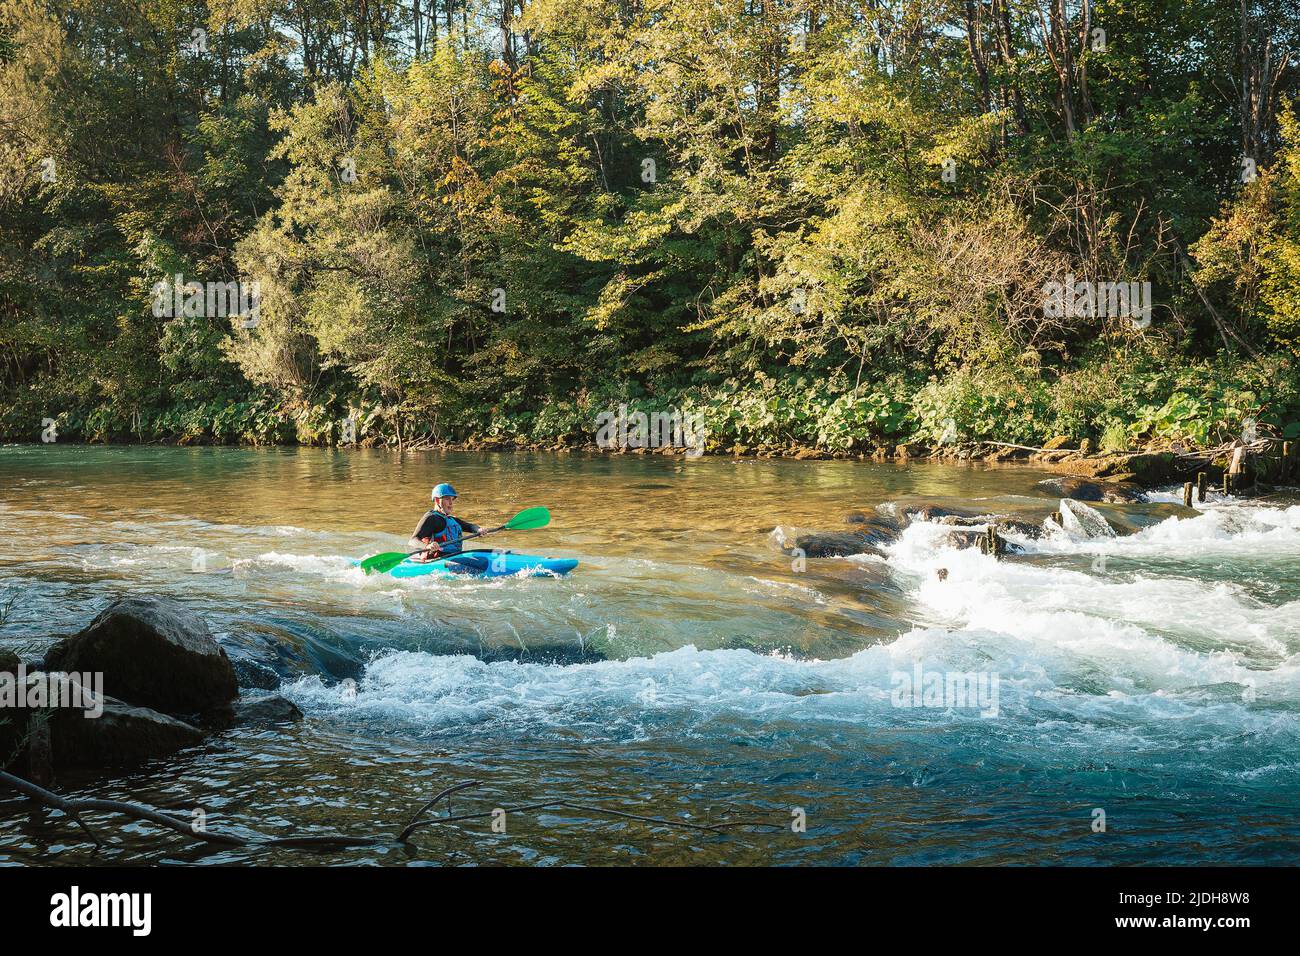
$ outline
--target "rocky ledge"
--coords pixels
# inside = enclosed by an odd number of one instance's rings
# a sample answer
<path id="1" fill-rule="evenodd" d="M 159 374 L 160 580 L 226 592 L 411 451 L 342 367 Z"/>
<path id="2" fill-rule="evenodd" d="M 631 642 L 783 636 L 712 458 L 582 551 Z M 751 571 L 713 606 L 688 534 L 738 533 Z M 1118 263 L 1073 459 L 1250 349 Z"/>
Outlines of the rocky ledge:
<path id="1" fill-rule="evenodd" d="M 913 522 L 925 522 L 945 527 L 944 543 L 953 548 L 980 547 L 999 556 L 1023 552 L 1023 548 L 1005 537 L 1034 541 L 1064 521 L 1088 514 L 1099 530 L 1108 526 L 1110 533 L 1124 535 L 1166 517 L 1194 517 L 1198 512 L 1184 505 L 1151 501 L 1141 486 L 1132 480 L 1092 479 L 1071 475 L 1040 480 L 1034 488 L 1042 501 L 1035 505 L 1030 498 L 1010 508 L 996 509 L 944 499 L 902 498 L 844 515 L 845 530 L 820 530 L 777 528 L 772 531 L 773 541 L 787 553 L 800 558 L 830 558 L 857 555 L 885 555 L 887 547 Z M 1105 508 L 1105 515 L 1087 506 L 1091 504 L 1140 506 L 1136 508 Z"/>

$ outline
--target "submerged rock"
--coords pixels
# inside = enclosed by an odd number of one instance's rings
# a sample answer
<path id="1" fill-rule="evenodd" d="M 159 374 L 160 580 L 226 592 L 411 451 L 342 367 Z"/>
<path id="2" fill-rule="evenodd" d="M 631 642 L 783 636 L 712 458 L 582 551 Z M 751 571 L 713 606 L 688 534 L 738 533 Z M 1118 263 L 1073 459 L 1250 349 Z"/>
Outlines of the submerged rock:
<path id="1" fill-rule="evenodd" d="M 105 689 L 121 700 L 170 714 L 192 714 L 228 705 L 238 694 L 235 672 L 225 652 L 217 645 L 205 623 L 176 602 L 150 597 L 134 597 L 118 601 L 101 613 L 86 629 L 54 646 L 46 656 L 45 670 L 69 672 L 103 672 Z"/>
<path id="2" fill-rule="evenodd" d="M 1038 485 L 1054 497 L 1073 499 L 1079 501 L 1121 503 L 1146 501 L 1146 496 L 1139 487 L 1126 483 L 1097 481 L 1075 476 L 1061 477 L 1040 481 Z"/>
<path id="3" fill-rule="evenodd" d="M 852 532 L 814 532 L 796 537 L 794 547 L 809 557 L 817 558 L 828 557 L 840 557 L 877 551 L 869 535 Z"/>
<path id="4" fill-rule="evenodd" d="M 996 530 L 1001 534 L 1015 534 L 1032 540 L 1044 537 L 1044 527 L 1023 520 L 1007 517 L 999 517 L 994 523 Z"/>
<path id="5" fill-rule="evenodd" d="M 230 713 L 231 723 L 235 725 L 265 724 L 297 722 L 303 718 L 301 710 L 288 699 L 278 694 L 255 691 L 240 697 L 232 706 Z"/>
<path id="6" fill-rule="evenodd" d="M 853 532 L 814 532 L 796 537 L 793 546 L 810 558 L 841 557 L 866 553 L 880 553 L 880 546 L 887 541 L 882 537 L 865 533 Z"/>
<path id="7" fill-rule="evenodd" d="M 926 522 L 946 518 L 962 518 L 973 517 L 952 509 L 932 504 L 920 504 L 899 507 L 899 515 L 907 521 L 922 521 Z"/>
<path id="8" fill-rule="evenodd" d="M 898 524 L 884 516 L 870 516 L 855 513 L 845 519 L 855 526 L 853 531 L 814 531 L 797 535 L 793 541 L 793 547 L 800 550 L 809 558 L 840 557 L 866 553 L 881 554 L 881 548 L 896 539 L 898 532 Z"/>
<path id="9" fill-rule="evenodd" d="M 904 526 L 914 521 L 941 521 L 948 518 L 959 519 L 975 519 L 980 517 L 980 511 L 973 508 L 938 503 L 924 498 L 910 497 L 881 503 L 875 507 L 879 516 L 900 526 Z"/>

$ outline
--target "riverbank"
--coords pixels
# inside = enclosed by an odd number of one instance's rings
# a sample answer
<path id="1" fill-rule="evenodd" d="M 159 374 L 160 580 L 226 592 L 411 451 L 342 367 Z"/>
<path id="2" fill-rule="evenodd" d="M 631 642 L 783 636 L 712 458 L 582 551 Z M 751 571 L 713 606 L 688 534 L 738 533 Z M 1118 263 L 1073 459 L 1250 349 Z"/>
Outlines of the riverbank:
<path id="1" fill-rule="evenodd" d="M 106 401 L 35 386 L 0 391 L 0 440 L 195 445 L 434 448 L 465 450 L 596 450 L 601 437 L 621 445 L 621 427 L 602 437 L 599 422 L 613 415 L 632 441 L 638 424 L 649 445 L 667 444 L 662 423 L 669 422 L 675 443 L 706 454 L 846 460 L 941 459 L 1016 460 L 1024 449 L 1076 449 L 1082 454 L 1196 451 L 1256 437 L 1300 441 L 1300 377 L 1283 355 L 1251 363 L 1226 353 L 1207 360 L 1137 349 L 1137 358 L 1097 357 L 1070 371 L 970 369 L 856 381 L 791 371 L 688 386 L 678 384 L 649 388 L 619 379 L 589 382 L 569 392 L 471 395 L 458 390 L 438 391 L 439 405 L 428 410 L 346 388 L 290 397 L 248 386 L 202 400 L 183 400 L 166 389 L 148 401 Z"/>

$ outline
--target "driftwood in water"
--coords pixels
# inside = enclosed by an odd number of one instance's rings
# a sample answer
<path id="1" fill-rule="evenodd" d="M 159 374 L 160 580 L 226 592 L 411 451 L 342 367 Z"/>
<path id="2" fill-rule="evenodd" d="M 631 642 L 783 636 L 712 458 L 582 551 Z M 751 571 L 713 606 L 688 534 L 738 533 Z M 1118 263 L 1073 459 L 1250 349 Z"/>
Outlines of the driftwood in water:
<path id="1" fill-rule="evenodd" d="M 404 843 L 418 830 L 436 825 L 475 819 L 495 818 L 502 813 L 533 811 L 543 809 L 564 809 L 639 821 L 650 824 L 704 832 L 720 833 L 728 829 L 753 828 L 784 830 L 787 825 L 764 820 L 743 818 L 715 823 L 699 824 L 649 816 L 561 799 L 458 815 L 452 814 L 451 799 L 453 794 L 479 785 L 480 781 L 472 780 L 446 788 L 421 806 L 402 830 L 394 837 L 360 837 L 332 834 L 312 836 L 270 837 L 256 833 L 250 836 L 212 830 L 195 824 L 194 820 L 168 814 L 146 805 L 123 801 L 92 798 L 66 798 L 28 780 L 0 770 L 0 783 L 8 786 L 41 805 L 62 812 L 85 831 L 98 849 L 105 844 L 82 818 L 83 814 L 94 812 L 113 814 L 148 823 L 204 843 L 252 849 L 282 848 L 293 849 L 341 849 Z M 427 813 L 445 799 L 447 816 L 427 817 Z"/>
<path id="2" fill-rule="evenodd" d="M 375 845 L 386 841 L 371 837 L 326 836 L 273 838 L 257 835 L 250 837 L 213 831 L 197 826 L 194 820 L 174 816 L 145 805 L 122 801 L 101 799 L 67 799 L 31 782 L 1 770 L 0 781 L 40 804 L 64 813 L 85 830 L 99 848 L 104 844 L 81 818 L 81 814 L 95 811 L 122 815 L 134 820 L 144 821 L 181 834 L 201 842 L 229 846 L 262 847 L 335 848 Z"/>

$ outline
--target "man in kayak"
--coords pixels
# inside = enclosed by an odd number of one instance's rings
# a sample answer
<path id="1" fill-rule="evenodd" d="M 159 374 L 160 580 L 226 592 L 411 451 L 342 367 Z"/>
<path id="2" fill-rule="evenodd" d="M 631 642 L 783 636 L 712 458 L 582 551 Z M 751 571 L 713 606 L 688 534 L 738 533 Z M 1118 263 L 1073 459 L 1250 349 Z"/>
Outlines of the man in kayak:
<path id="1" fill-rule="evenodd" d="M 454 517 L 453 513 L 457 494 L 453 486 L 447 483 L 440 483 L 432 490 L 433 509 L 425 513 L 408 542 L 408 548 L 413 551 L 420 550 L 424 552 L 417 560 L 427 561 L 459 553 L 462 547 L 461 540 L 465 534 L 478 534 L 482 529 L 473 523 Z"/>

